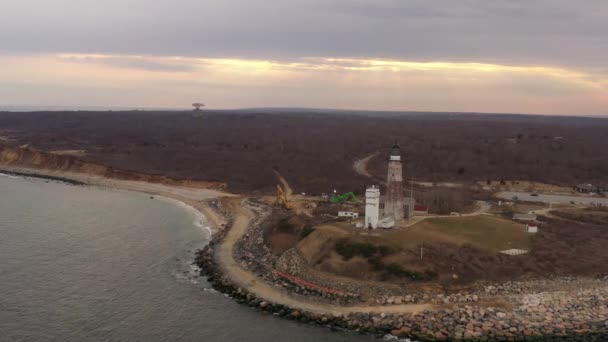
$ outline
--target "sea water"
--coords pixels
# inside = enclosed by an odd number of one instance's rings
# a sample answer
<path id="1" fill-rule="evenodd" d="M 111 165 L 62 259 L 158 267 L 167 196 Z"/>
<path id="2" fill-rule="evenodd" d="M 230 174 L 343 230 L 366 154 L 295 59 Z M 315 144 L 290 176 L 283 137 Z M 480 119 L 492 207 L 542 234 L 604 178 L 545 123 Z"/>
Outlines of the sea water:
<path id="1" fill-rule="evenodd" d="M 292 322 L 241 305 L 213 290 L 192 265 L 195 251 L 207 243 L 210 236 L 201 216 L 187 207 L 177 205 L 173 202 L 138 193 L 73 185 L 39 179 L 0 176 L 0 341 L 374 341 L 374 337 L 348 332 L 335 332 L 323 327 Z"/>

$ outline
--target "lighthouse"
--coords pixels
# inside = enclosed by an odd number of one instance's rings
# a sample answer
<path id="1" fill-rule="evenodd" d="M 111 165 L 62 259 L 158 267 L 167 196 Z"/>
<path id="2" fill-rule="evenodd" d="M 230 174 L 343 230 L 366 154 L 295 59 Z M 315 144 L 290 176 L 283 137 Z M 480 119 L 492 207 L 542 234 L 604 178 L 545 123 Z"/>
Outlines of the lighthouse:
<path id="1" fill-rule="evenodd" d="M 404 203 L 403 186 L 402 163 L 400 149 L 399 145 L 396 142 L 391 149 L 388 162 L 388 170 L 386 186 L 386 197 L 384 209 L 384 216 L 393 218 L 395 222 L 400 221 L 404 219 Z"/>

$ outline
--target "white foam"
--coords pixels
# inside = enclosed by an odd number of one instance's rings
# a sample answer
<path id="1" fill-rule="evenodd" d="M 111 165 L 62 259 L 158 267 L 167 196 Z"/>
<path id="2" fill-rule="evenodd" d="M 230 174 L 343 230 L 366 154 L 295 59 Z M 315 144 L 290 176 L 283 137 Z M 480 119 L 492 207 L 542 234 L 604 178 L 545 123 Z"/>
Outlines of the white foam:
<path id="1" fill-rule="evenodd" d="M 0 176 L 2 176 L 14 179 L 23 178 L 21 177 L 12 175 L 3 173 L 0 173 Z"/>
<path id="2" fill-rule="evenodd" d="M 179 207 L 184 209 L 192 214 L 195 218 L 193 222 L 195 226 L 199 227 L 200 229 L 205 231 L 209 233 L 211 237 L 212 233 L 211 227 L 208 224 L 206 216 L 200 211 L 194 207 L 186 203 L 173 198 L 158 195 L 154 195 L 154 197 L 174 204 Z"/>
<path id="3" fill-rule="evenodd" d="M 409 342 L 413 342 L 413 341 L 407 338 L 400 338 L 396 336 L 389 334 L 388 334 L 383 337 L 383 340 L 388 341 L 400 341 Z"/>

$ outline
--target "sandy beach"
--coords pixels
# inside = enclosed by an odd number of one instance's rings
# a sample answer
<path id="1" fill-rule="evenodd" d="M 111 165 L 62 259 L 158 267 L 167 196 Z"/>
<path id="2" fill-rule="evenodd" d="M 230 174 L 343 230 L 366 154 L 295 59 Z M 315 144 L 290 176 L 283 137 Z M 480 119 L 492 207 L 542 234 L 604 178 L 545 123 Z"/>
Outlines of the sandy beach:
<path id="1" fill-rule="evenodd" d="M 130 191 L 134 191 L 156 196 L 160 196 L 176 200 L 196 209 L 203 214 L 208 221 L 213 234 L 223 224 L 223 220 L 212 210 L 208 206 L 204 205 L 203 201 L 215 198 L 236 196 L 235 195 L 217 190 L 200 188 L 183 187 L 138 181 L 117 180 L 95 175 L 50 170 L 19 167 L 2 165 L 2 170 L 44 178 L 51 177 L 62 179 L 72 180 L 90 186 L 95 186 Z"/>

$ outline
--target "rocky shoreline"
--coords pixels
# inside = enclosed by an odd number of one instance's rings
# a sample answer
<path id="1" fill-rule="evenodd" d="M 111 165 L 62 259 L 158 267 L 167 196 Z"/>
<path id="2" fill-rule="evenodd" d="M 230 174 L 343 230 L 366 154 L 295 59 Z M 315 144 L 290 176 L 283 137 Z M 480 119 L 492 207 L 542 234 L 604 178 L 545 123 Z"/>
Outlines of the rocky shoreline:
<path id="1" fill-rule="evenodd" d="M 237 286 L 219 266 L 215 258 L 215 246 L 222 241 L 234 221 L 230 213 L 222 208 L 220 203 L 214 202 L 211 207 L 225 218 L 226 223 L 205 248 L 197 252 L 195 262 L 215 289 L 232 297 L 239 303 L 292 320 L 324 326 L 335 329 L 345 329 L 378 336 L 390 335 L 424 341 L 608 341 L 608 278 L 578 280 L 574 278 L 565 278 L 554 281 L 519 282 L 485 286 L 482 291 L 488 295 L 504 294 L 515 304 L 510 309 L 490 307 L 477 302 L 484 294 L 453 294 L 449 296 L 434 296 L 425 300 L 444 304 L 442 309 L 411 314 L 353 313 L 342 315 L 332 315 L 310 312 L 267 301 Z M 349 303 L 346 297 L 322 295 L 300 284 L 287 282 L 282 277 L 261 277 L 278 287 L 301 296 L 310 296 L 311 300 Z M 579 282 L 585 282 L 586 287 L 579 291 L 559 291 L 561 283 L 570 283 L 572 288 L 578 288 Z M 391 305 L 401 300 L 389 296 L 380 305 Z M 546 283 L 557 286 L 557 291 L 540 291 L 549 287 Z M 248 264 L 246 259 L 243 266 L 261 268 L 260 264 Z M 256 220 L 260 220 L 260 212 L 256 211 Z M 256 235 L 247 237 L 255 240 Z M 271 272 L 266 267 L 263 272 Z"/>

